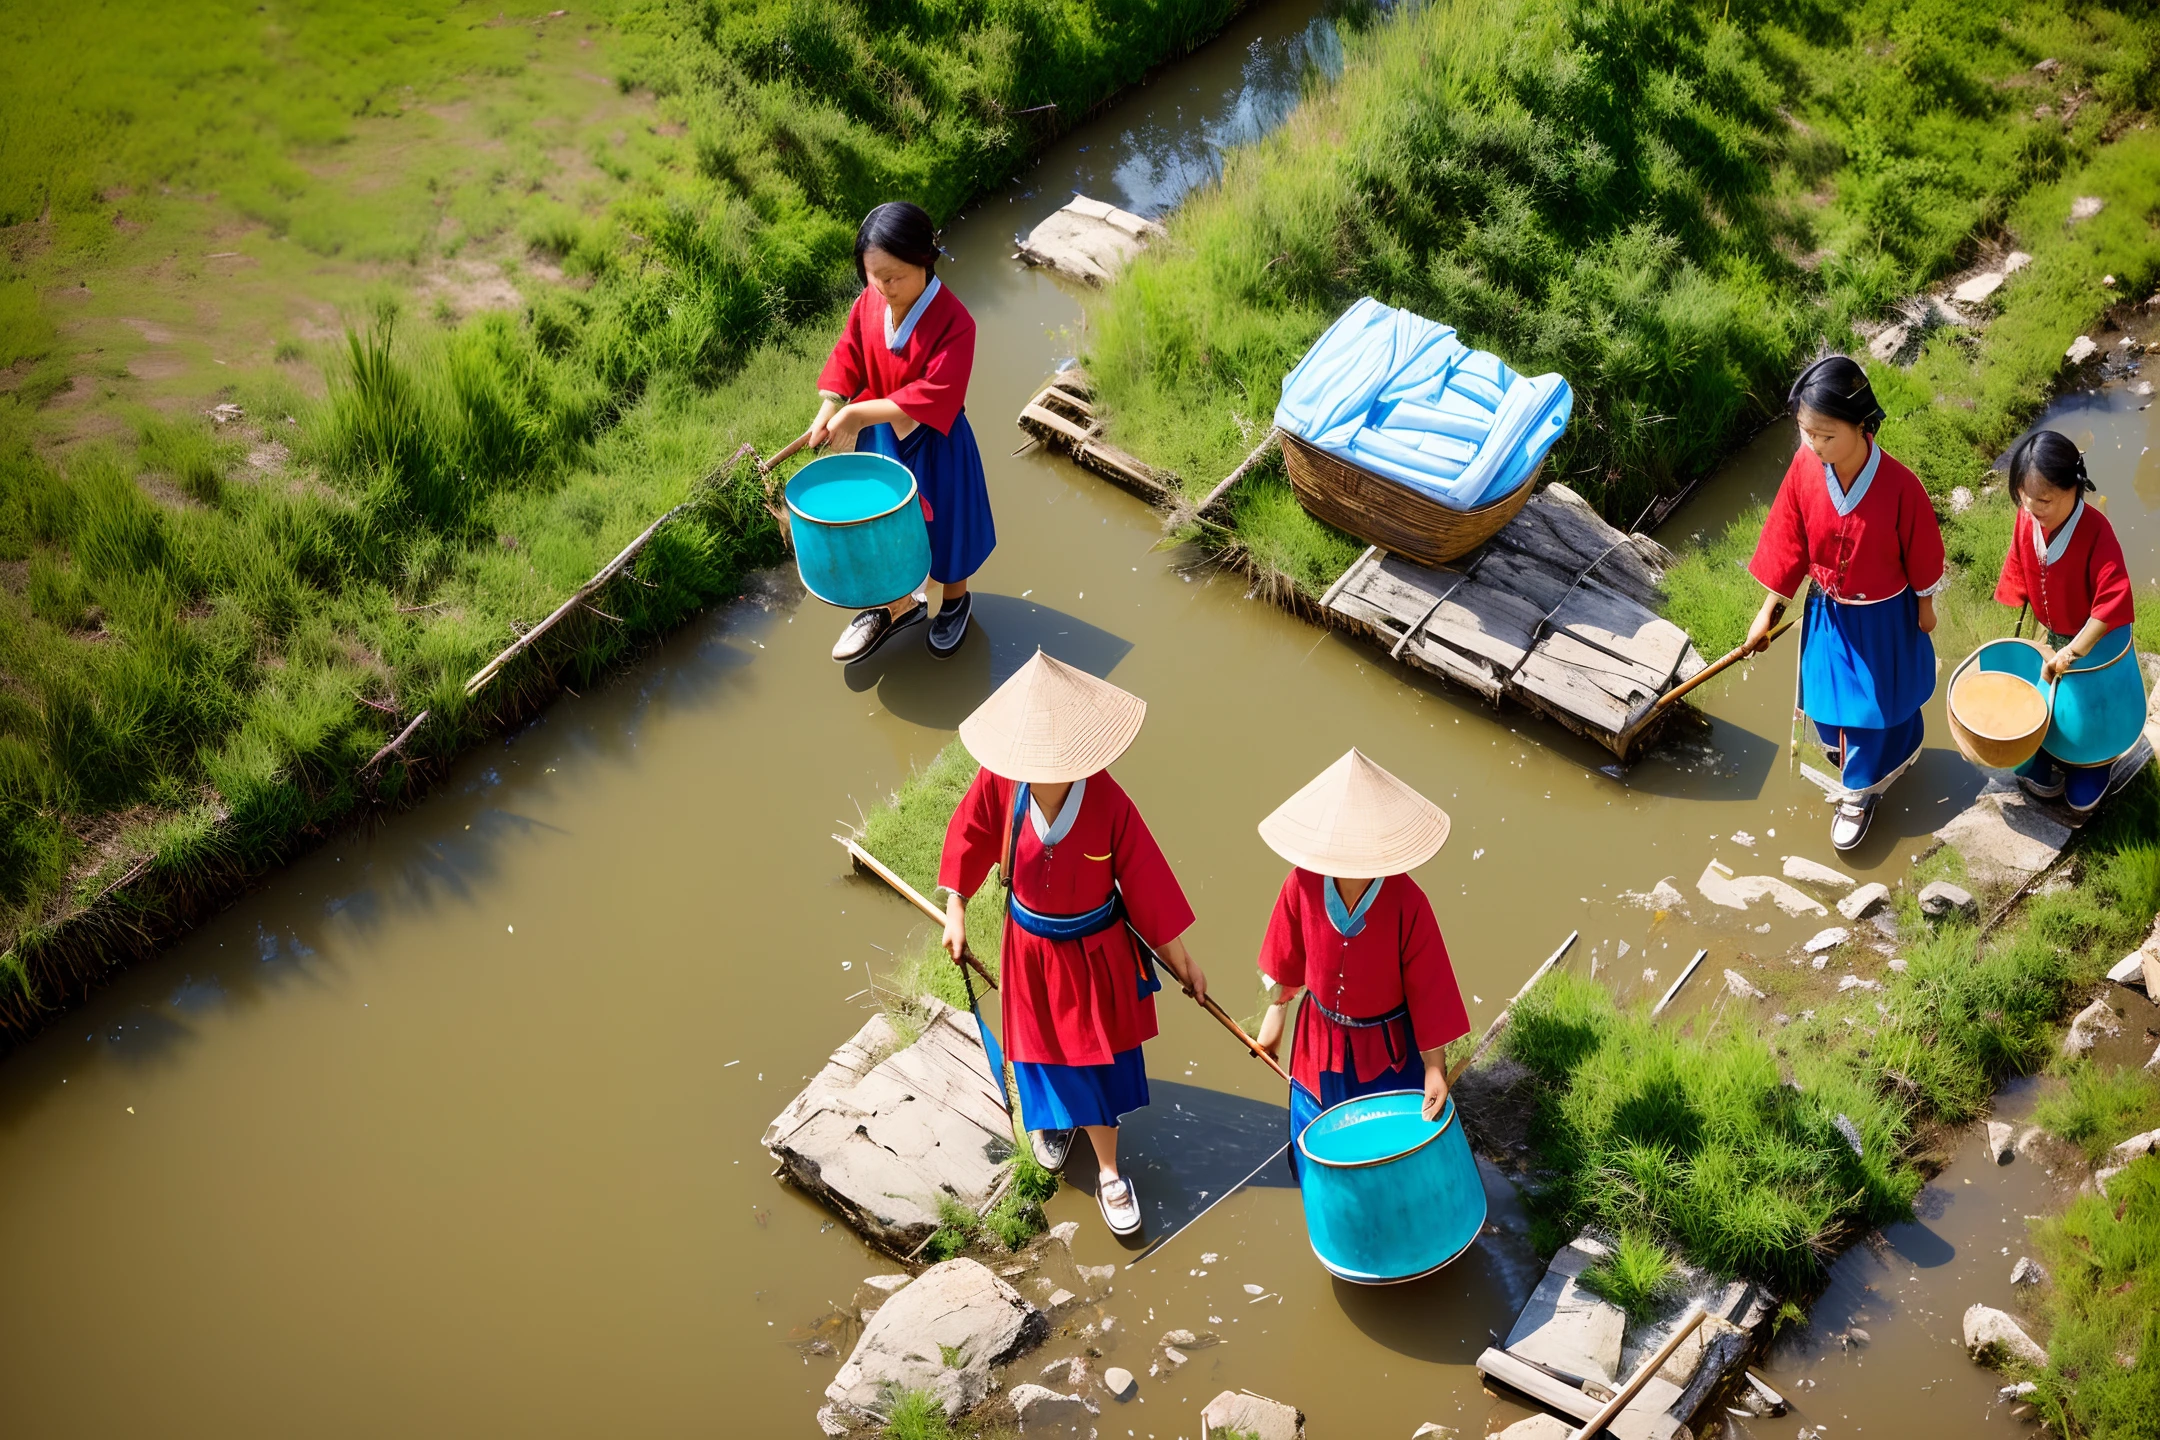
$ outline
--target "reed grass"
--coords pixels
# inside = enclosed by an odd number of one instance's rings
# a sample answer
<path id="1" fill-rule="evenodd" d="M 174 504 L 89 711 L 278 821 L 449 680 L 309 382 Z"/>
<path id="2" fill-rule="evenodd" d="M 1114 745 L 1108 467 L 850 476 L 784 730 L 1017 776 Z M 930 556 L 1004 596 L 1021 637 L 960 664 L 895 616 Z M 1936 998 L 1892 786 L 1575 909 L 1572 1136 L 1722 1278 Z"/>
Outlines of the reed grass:
<path id="1" fill-rule="evenodd" d="M 891 1396 L 882 1433 L 890 1440 L 949 1440 L 953 1433 L 940 1401 L 927 1391 L 906 1390 Z"/>
<path id="2" fill-rule="evenodd" d="M 2085 1061 L 2075 1064 L 2034 1108 L 2033 1119 L 2041 1128 L 2084 1149 L 2088 1160 L 2097 1161 L 2122 1140 L 2160 1125 L 2160 1081 L 2143 1072 Z"/>
<path id="3" fill-rule="evenodd" d="M 1621 1235 L 1607 1258 L 1583 1271 L 1580 1282 L 1595 1294 L 1621 1307 L 1633 1322 L 1652 1316 L 1661 1300 L 1670 1294 L 1679 1278 L 1678 1266 L 1665 1246 L 1647 1234 L 1631 1230 Z"/>
<path id="4" fill-rule="evenodd" d="M 2106 1194 L 2079 1194 L 2064 1214 L 2034 1226 L 2034 1239 L 2052 1280 L 2043 1294 L 2049 1361 L 2034 1398 L 2056 1432 L 2105 1440 L 2128 1440 L 2160 1433 L 2160 1159 L 2142 1158 L 2109 1181 Z"/>
<path id="5" fill-rule="evenodd" d="M 2113 230 L 2078 228 L 2029 282 L 2012 286 L 1979 360 L 1947 334 L 1931 342 L 1891 434 L 1942 474 L 1970 475 L 1974 448 L 2041 399 L 2054 369 L 2032 375 L 2102 303 L 2091 258 L 2145 246 L 2133 196 L 2149 192 L 2150 136 L 2102 142 L 2151 97 L 2156 22 L 2142 10 L 2010 0 L 1855 5 L 1589 0 L 1459 1 L 1404 8 L 1350 39 L 1342 79 L 1314 91 L 1281 132 L 1229 156 L 1222 181 L 1171 217 L 1171 235 L 1090 303 L 1087 354 L 1115 440 L 1204 489 L 1230 468 L 1266 428 L 1284 375 L 1324 327 L 1361 293 L 1438 318 L 1527 374 L 1557 369 L 1576 389 L 1574 420 L 1547 467 L 1620 521 L 1713 466 L 1750 427 L 1773 413 L 1800 358 L 1969 259 L 1980 237 L 2009 231 L 2029 250 L 2068 213 L 2062 178 L 2075 172 L 2125 198 Z M 1318 593 L 1348 542 L 1300 511 L 1266 476 L 1216 541 Z M 2074 71 L 2095 98 L 2062 123 L 2058 80 Z M 2043 53 L 2063 67 L 2052 80 L 2030 69 Z M 2150 273 L 2148 254 L 2115 272 Z M 1969 396 L 1975 411 L 1936 412 Z"/>

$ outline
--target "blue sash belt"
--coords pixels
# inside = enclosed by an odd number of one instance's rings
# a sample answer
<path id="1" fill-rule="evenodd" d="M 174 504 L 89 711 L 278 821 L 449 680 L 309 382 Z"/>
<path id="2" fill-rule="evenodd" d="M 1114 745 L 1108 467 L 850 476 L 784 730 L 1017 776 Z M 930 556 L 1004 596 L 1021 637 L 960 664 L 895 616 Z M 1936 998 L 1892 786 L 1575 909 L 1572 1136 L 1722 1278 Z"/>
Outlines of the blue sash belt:
<path id="1" fill-rule="evenodd" d="M 1016 788 L 1016 805 L 1012 819 L 1004 872 L 1007 917 L 1027 933 L 1053 940 L 1083 939 L 1123 924 L 1131 929 L 1120 892 L 1113 886 L 1112 894 L 1103 904 L 1086 912 L 1069 915 L 1056 915 L 1035 911 L 1020 901 L 1012 884 L 1013 865 L 1016 858 L 1018 827 L 1026 817 L 1031 788 L 1024 782 Z M 1161 983 L 1155 971 L 1153 950 L 1135 930 L 1131 931 L 1140 956 L 1139 996 L 1144 997 L 1161 990 Z"/>

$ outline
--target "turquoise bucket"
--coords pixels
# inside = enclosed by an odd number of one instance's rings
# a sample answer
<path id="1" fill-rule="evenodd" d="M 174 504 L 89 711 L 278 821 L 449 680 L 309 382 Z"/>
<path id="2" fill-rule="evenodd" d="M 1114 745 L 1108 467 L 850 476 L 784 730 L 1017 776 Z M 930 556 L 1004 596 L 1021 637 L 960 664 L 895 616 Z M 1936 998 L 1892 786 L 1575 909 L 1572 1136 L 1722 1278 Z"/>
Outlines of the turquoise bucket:
<path id="1" fill-rule="evenodd" d="M 2147 718 L 2146 696 L 2140 665 L 2133 649 L 2131 626 L 2125 625 L 2110 631 L 2054 684 L 2051 723 L 2041 748 L 2061 763 L 2078 766 L 2095 766 L 2112 763 L 2136 744 Z"/>
<path id="2" fill-rule="evenodd" d="M 1483 1186 L 1450 1095 L 1437 1122 L 1422 1119 L 1423 1092 L 1404 1089 L 1357 1097 L 1321 1112 L 1298 1138 L 1300 1183 L 1310 1242 L 1321 1263 L 1336 1277 L 1362 1284 L 1398 1283 L 1430 1275 L 1455 1259 L 1475 1240 L 1488 1214 Z"/>
<path id="3" fill-rule="evenodd" d="M 858 610 L 889 604 L 920 589 L 930 574 L 930 545 L 914 477 L 905 466 L 886 456 L 861 452 L 826 456 L 813 461 L 790 478 L 785 488 L 793 544 L 803 585 L 820 600 L 840 608 Z"/>

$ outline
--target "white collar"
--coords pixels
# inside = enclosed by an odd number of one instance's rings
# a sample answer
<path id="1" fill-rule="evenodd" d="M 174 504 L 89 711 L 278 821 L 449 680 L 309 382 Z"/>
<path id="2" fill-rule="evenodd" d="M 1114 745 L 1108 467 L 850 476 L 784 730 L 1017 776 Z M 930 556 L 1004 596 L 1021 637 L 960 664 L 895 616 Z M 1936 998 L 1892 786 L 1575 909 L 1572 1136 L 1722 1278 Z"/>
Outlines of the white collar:
<path id="1" fill-rule="evenodd" d="M 2057 564 L 2065 553 L 2085 508 L 2081 493 L 2074 506 L 2071 516 L 2060 526 L 2051 539 L 2043 537 L 2042 528 L 2036 518 L 2032 522 L 2032 539 L 2035 552 L 2044 566 Z"/>
<path id="2" fill-rule="evenodd" d="M 885 342 L 888 350 L 897 353 L 907 345 L 918 322 L 942 287 L 939 279 L 933 275 L 919 297 L 896 329 L 892 323 L 889 305 L 884 308 L 884 326 Z"/>
<path id="3" fill-rule="evenodd" d="M 1882 457 L 1880 446 L 1871 439 L 1869 457 L 1860 470 L 1849 490 L 1843 489 L 1833 466 L 1827 461 L 1823 462 L 1827 490 L 1832 503 L 1840 517 L 1849 516 L 1864 498 L 1875 476 Z"/>
<path id="4" fill-rule="evenodd" d="M 1073 782 L 1055 823 L 1047 820 L 1031 788 L 1029 804 L 1029 819 L 1038 841 L 1046 847 L 1056 845 L 1067 837 L 1077 821 L 1087 782 L 1084 778 Z"/>

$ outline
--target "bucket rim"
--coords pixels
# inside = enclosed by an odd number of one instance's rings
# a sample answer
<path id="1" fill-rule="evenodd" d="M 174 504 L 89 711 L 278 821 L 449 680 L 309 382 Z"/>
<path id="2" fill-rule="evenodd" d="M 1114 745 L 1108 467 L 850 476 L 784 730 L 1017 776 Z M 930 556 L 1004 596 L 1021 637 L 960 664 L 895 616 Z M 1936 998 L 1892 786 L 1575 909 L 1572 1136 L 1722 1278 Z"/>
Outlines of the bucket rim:
<path id="1" fill-rule="evenodd" d="M 1342 1101 L 1321 1111 L 1297 1136 L 1298 1152 L 1311 1163 L 1333 1170 L 1344 1170 L 1369 1168 L 1403 1159 L 1415 1154 L 1439 1139 L 1454 1122 L 1456 1115 L 1456 1100 L 1451 1089 L 1445 1104 L 1442 1116 L 1431 1133 L 1407 1148 L 1392 1154 L 1365 1160 L 1351 1161 L 1333 1160 L 1314 1155 L 1306 1145 L 1306 1136 L 1319 1121 L 1336 1110 L 1358 1102 L 1399 1095 L 1423 1096 L 1422 1089 L 1402 1089 L 1373 1092 Z"/>
<path id="2" fill-rule="evenodd" d="M 1980 739 L 1998 744 L 2020 744 L 2037 733 L 2044 735 L 2054 719 L 2050 691 L 2012 671 L 1984 671 L 1980 673 L 2002 674 L 2026 684 L 2043 699 L 2043 716 L 2038 726 L 2018 734 L 2000 735 L 1982 729 L 1958 713 L 1953 702 L 1958 681 L 1989 650 L 1999 645 L 2022 645 L 2038 651 L 2038 643 L 2021 637 L 2005 637 L 1981 644 L 1954 669 L 1944 693 L 1946 718 L 1955 726 Z"/>
<path id="3" fill-rule="evenodd" d="M 890 457 L 867 452 L 846 452 L 851 456 L 859 455 L 864 458 L 876 460 L 899 470 L 908 477 L 908 487 L 903 497 L 885 511 L 857 519 L 844 521 L 830 520 L 808 514 L 795 503 L 794 489 L 797 481 L 823 461 L 842 459 L 841 455 L 822 456 L 792 474 L 782 489 L 782 497 L 791 513 L 808 523 L 831 529 L 845 528 L 871 523 L 896 513 L 919 499 L 919 483 L 911 470 Z"/>

